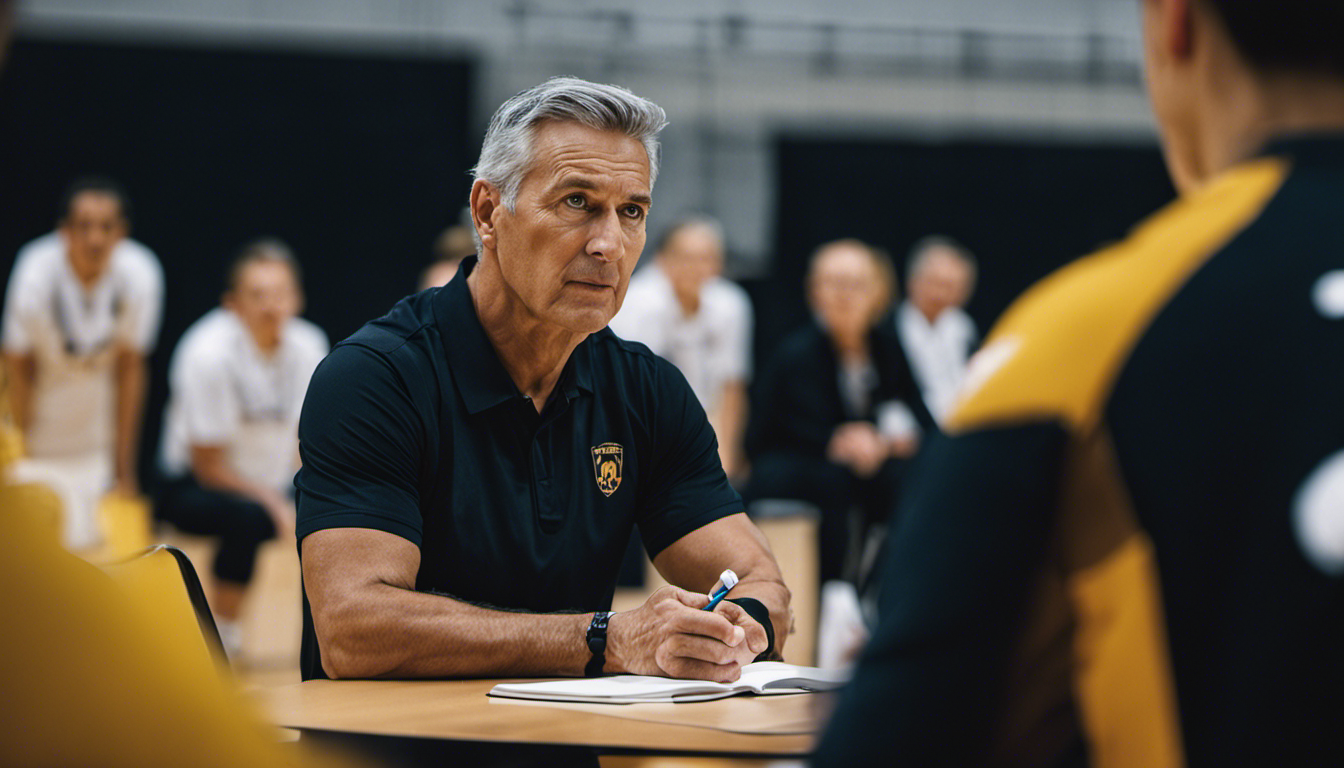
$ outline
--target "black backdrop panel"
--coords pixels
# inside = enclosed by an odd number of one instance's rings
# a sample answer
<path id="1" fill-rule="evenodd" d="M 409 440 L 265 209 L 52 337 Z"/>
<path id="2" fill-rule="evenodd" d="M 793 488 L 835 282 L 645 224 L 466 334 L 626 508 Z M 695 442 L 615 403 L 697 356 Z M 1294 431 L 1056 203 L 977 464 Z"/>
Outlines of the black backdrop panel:
<path id="1" fill-rule="evenodd" d="M 785 136 L 777 141 L 777 199 L 776 248 L 772 284 L 757 286 L 758 299 L 767 295 L 771 314 L 758 317 L 757 351 L 767 354 L 782 334 L 806 321 L 802 284 L 808 258 L 818 244 L 844 237 L 857 237 L 889 250 L 903 278 L 907 250 L 921 237 L 934 233 L 949 235 L 968 245 L 980 261 L 980 281 L 968 310 L 984 333 L 1010 302 L 1032 283 L 1063 264 L 1125 234 L 1131 226 L 1172 198 L 1173 192 L 1158 149 L 1149 147 L 963 141 L 940 143 L 888 140 L 849 140 Z"/>
<path id="2" fill-rule="evenodd" d="M 17 248 L 52 228 L 61 191 L 77 176 L 94 172 L 111 176 L 126 185 L 134 206 L 134 235 L 160 255 L 167 283 L 165 310 L 147 416 L 143 467 L 157 440 L 169 353 L 186 326 L 218 302 L 227 263 L 244 242 L 265 234 L 289 241 L 306 270 L 307 315 L 337 341 L 414 289 L 438 230 L 455 221 L 467 198 L 475 148 L 467 139 L 471 70 L 468 62 L 367 56 L 117 45 L 21 40 L 13 44 L 0 85 L 0 280 L 7 281 Z"/>

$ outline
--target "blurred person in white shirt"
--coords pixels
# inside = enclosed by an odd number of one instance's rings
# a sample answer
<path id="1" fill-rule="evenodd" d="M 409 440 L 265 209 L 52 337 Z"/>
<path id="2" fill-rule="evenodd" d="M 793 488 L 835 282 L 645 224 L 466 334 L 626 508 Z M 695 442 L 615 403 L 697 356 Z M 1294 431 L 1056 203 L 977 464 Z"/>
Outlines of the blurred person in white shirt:
<path id="1" fill-rule="evenodd" d="M 16 480 L 46 484 L 60 496 L 63 510 L 63 543 L 72 550 L 91 551 L 103 541 L 97 514 L 100 498 L 111 489 L 128 496 L 138 495 L 136 460 L 147 379 L 147 358 L 157 338 L 162 311 L 163 273 L 154 253 L 130 237 L 129 201 L 121 187 L 109 179 L 87 178 L 76 181 L 66 193 L 57 230 L 25 245 L 18 254 L 7 289 L 3 319 L 3 343 L 13 415 L 25 442 L 26 458 L 13 467 Z"/>
<path id="2" fill-rule="evenodd" d="M 978 265 L 969 250 L 950 238 L 936 235 L 921 239 L 911 250 L 907 263 L 907 297 L 896 313 L 897 330 L 928 409 L 940 425 L 949 412 L 964 379 L 969 356 L 978 343 L 978 333 L 974 322 L 962 309 L 973 293 Z"/>
<path id="3" fill-rule="evenodd" d="M 245 246 L 233 265 L 221 306 L 210 311 L 187 329 L 174 352 L 169 371 L 170 396 L 166 411 L 161 466 L 164 477 L 155 512 L 184 531 L 221 537 L 212 568 L 212 603 L 227 650 L 237 652 L 241 643 L 236 623 L 260 544 L 277 536 L 293 536 L 293 476 L 298 468 L 297 421 L 310 377 L 330 346 L 323 330 L 298 316 L 303 306 L 300 268 L 289 249 L 278 240 L 266 239 Z"/>
<path id="4" fill-rule="evenodd" d="M 730 479 L 740 475 L 747 406 L 746 386 L 750 373 L 750 356 L 753 315 L 750 301 L 744 289 L 722 276 L 724 261 L 724 236 L 719 222 L 703 216 L 690 216 L 668 227 L 658 244 L 653 263 L 633 275 L 622 309 L 611 321 L 611 329 L 622 338 L 641 342 L 679 368 L 704 408 L 717 437 L 721 462 Z"/>

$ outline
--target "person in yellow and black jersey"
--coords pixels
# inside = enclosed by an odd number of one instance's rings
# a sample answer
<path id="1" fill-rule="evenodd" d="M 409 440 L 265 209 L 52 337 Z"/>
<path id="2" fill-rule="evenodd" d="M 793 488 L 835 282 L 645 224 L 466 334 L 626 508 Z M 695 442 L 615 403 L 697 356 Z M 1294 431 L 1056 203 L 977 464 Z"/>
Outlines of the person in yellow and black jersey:
<path id="1" fill-rule="evenodd" d="M 1032 289 L 1005 315 L 975 359 L 944 439 L 930 443 L 922 474 L 910 481 L 883 562 L 879 626 L 818 747 L 817 766 L 881 764 L 1183 765 L 1306 765 L 1344 761 L 1344 379 L 1344 4 L 1285 0 L 1143 0 L 1145 67 L 1166 155 L 1181 197 L 1116 245 L 1069 266 Z"/>

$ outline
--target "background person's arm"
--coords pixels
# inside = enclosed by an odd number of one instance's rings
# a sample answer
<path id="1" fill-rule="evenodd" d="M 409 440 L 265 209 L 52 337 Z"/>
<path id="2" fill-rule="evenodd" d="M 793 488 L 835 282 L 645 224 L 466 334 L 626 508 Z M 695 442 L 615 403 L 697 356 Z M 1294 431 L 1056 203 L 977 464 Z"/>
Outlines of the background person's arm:
<path id="1" fill-rule="evenodd" d="M 302 541 L 303 576 L 326 674 L 333 678 L 582 675 L 591 656 L 584 638 L 593 614 L 531 614 L 496 610 L 413 589 L 421 558 L 418 546 L 394 534 L 363 528 L 328 528 L 309 534 Z M 698 611 L 707 598 L 670 587 L 657 591 L 642 608 L 612 616 L 605 672 L 638 672 L 729 681 L 739 676 L 736 646 L 748 644 L 747 632 L 731 624 L 726 614 Z M 763 632 L 756 640 L 764 648 Z"/>
<path id="2" fill-rule="evenodd" d="M 294 512 L 292 504 L 285 496 L 277 491 L 249 482 L 237 473 L 228 462 L 226 448 L 221 445 L 210 445 L 192 444 L 190 448 L 191 471 L 196 482 L 204 488 L 236 494 L 261 504 L 265 509 L 279 532 L 287 536 L 294 526 Z"/>
<path id="3" fill-rule="evenodd" d="M 133 290 L 117 320 L 114 372 L 115 379 L 114 472 L 116 490 L 127 495 L 138 495 L 137 458 L 149 375 L 147 361 L 157 338 L 162 314 L 164 281 L 161 268 L 153 254 L 141 247 L 127 252 L 123 262 Z"/>
<path id="4" fill-rule="evenodd" d="M 743 468 L 743 444 L 747 412 L 747 395 L 745 383 L 739 379 L 727 381 L 722 389 L 720 404 L 710 420 L 718 441 L 719 456 L 725 473 L 730 479 L 739 476 Z"/>
<path id="5" fill-rule="evenodd" d="M 4 357 L 7 370 L 11 413 L 15 424 L 19 431 L 26 434 L 31 422 L 32 391 L 36 373 L 36 365 L 34 355 L 30 353 L 6 353 Z"/>
<path id="6" fill-rule="evenodd" d="M 136 461 L 148 376 L 146 356 L 141 353 L 124 347 L 117 350 L 115 361 L 115 394 L 114 475 L 117 490 L 127 495 L 136 495 L 138 491 Z"/>

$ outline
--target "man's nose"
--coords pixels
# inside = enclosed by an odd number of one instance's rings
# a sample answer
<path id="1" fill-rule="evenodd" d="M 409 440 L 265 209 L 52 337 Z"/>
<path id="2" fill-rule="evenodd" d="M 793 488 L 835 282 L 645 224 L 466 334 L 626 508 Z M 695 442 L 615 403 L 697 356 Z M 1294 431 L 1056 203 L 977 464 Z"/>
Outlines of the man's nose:
<path id="1" fill-rule="evenodd" d="M 619 212 L 614 209 L 604 211 L 592 221 L 590 235 L 587 245 L 587 254 L 605 261 L 619 261 L 625 254 L 625 240 Z"/>

